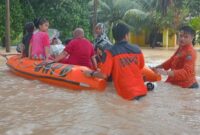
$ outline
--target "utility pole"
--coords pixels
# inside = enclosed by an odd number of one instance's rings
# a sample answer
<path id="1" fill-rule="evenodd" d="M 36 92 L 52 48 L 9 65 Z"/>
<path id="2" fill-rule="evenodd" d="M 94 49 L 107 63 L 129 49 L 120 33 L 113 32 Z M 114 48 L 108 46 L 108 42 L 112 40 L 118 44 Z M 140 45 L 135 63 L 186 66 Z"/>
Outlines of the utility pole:
<path id="1" fill-rule="evenodd" d="M 10 52 L 10 0 L 6 0 L 6 31 L 5 40 L 6 48 L 6 52 Z"/>
<path id="2" fill-rule="evenodd" d="M 94 4 L 93 8 L 94 6 L 93 11 L 93 34 L 95 34 L 95 27 L 97 23 L 97 10 L 98 4 L 98 0 L 94 0 L 94 1 L 93 5 Z"/>

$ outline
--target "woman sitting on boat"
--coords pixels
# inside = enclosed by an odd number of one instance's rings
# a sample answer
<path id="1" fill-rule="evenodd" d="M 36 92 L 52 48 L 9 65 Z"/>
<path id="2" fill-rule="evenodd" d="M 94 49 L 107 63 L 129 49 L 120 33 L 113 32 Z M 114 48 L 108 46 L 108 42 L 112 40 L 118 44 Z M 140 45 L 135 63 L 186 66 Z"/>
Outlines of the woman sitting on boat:
<path id="1" fill-rule="evenodd" d="M 105 27 L 103 23 L 98 23 L 95 28 L 95 38 L 94 43 L 96 54 L 97 55 L 96 58 L 98 63 L 102 61 L 102 57 L 103 53 L 106 49 L 108 49 L 112 47 L 112 43 L 109 40 L 105 32 Z"/>

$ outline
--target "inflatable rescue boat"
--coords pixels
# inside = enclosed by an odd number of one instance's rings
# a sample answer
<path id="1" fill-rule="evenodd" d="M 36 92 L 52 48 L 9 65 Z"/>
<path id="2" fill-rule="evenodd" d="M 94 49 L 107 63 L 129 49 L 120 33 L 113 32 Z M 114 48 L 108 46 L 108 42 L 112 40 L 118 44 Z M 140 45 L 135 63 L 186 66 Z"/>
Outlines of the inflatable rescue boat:
<path id="1" fill-rule="evenodd" d="M 88 77 L 84 75 L 83 70 L 88 70 L 90 69 L 84 66 L 80 66 L 67 64 L 55 63 L 47 63 L 40 60 L 32 60 L 28 58 L 22 58 L 24 59 L 19 58 L 19 55 L 15 55 L 8 58 L 7 64 L 8 66 L 11 70 L 13 72 L 17 75 L 30 79 L 36 79 L 47 83 L 56 85 L 76 90 L 88 90 L 95 89 L 101 91 L 105 89 L 106 85 L 106 81 L 103 79 L 101 79 L 93 77 Z M 161 77 L 155 73 L 150 69 L 148 67 L 144 67 L 143 71 L 142 71 L 145 81 L 153 82 L 162 80 L 161 79 Z"/>

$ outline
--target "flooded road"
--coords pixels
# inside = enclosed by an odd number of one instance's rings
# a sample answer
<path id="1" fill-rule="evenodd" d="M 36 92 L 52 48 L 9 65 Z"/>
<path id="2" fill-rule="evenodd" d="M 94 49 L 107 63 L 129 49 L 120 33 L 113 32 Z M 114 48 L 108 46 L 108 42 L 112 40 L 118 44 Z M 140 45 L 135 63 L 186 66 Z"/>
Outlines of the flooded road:
<path id="1" fill-rule="evenodd" d="M 29 80 L 16 76 L 10 72 L 8 67 L 5 64 L 5 60 L 0 57 L 0 134 L 3 135 L 134 135 L 200 135 L 200 90 L 185 89 L 165 83 L 162 81 L 157 83 L 157 88 L 139 101 L 125 101 L 117 95 L 113 86 L 110 82 L 105 92 L 91 91 L 77 91 L 69 90 L 65 88 L 61 88 L 36 81 Z M 161 63 L 174 53 L 174 50 L 152 49 L 143 49 L 143 51 L 147 65 L 156 65 Z M 200 84 L 200 62 L 198 57 L 197 70 L 197 75 L 198 81 Z M 200 56 L 200 50 L 197 55 Z"/>

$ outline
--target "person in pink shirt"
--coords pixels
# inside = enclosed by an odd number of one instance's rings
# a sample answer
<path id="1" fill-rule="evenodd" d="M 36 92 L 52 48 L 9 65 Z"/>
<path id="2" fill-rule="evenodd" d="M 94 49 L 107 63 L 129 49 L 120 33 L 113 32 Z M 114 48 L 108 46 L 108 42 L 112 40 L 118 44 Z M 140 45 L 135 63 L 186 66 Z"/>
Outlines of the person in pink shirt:
<path id="1" fill-rule="evenodd" d="M 29 54 L 29 58 L 34 59 L 47 60 L 49 56 L 50 41 L 49 36 L 47 32 L 48 30 L 49 24 L 48 20 L 44 19 L 40 19 L 39 22 L 39 31 L 33 35 L 31 40 L 30 43 Z"/>
<path id="2" fill-rule="evenodd" d="M 91 42 L 84 37 L 84 32 L 82 28 L 76 28 L 73 33 L 74 38 L 71 40 L 65 48 L 63 52 L 53 60 L 56 62 L 59 62 L 69 64 L 77 65 L 86 66 L 90 68 L 97 69 L 97 61 L 96 63 L 94 48 Z"/>

